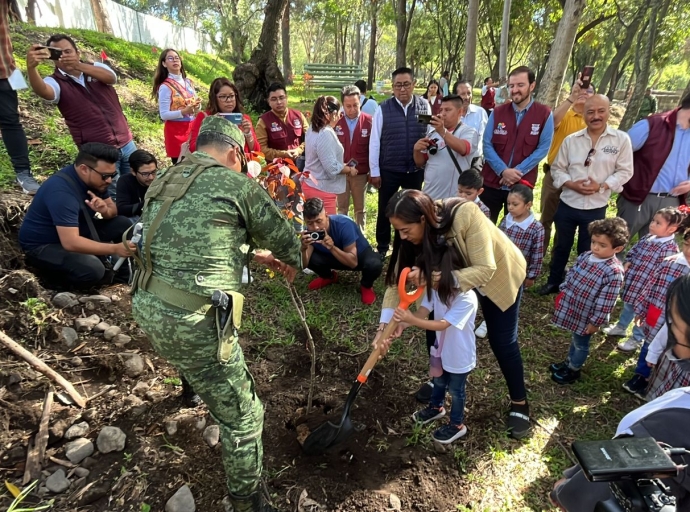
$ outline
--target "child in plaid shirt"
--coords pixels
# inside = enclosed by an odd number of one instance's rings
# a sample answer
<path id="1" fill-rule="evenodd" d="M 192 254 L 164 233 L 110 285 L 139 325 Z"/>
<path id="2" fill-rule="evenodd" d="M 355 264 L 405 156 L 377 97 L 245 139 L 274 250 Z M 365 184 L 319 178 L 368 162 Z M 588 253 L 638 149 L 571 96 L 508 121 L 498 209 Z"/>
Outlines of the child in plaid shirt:
<path id="1" fill-rule="evenodd" d="M 499 227 L 522 252 L 527 263 L 527 271 L 524 283 L 525 289 L 533 286 L 535 279 L 540 275 L 542 267 L 544 247 L 544 227 L 535 219 L 531 210 L 533 199 L 533 193 L 532 188 L 524 184 L 518 183 L 511 188 L 507 198 L 508 213 L 500 223 Z"/>
<path id="2" fill-rule="evenodd" d="M 690 217 L 686 217 L 682 227 L 684 232 L 681 252 L 672 256 L 665 258 L 654 272 L 646 287 L 640 293 L 634 307 L 635 316 L 642 321 L 642 330 L 644 341 L 638 360 L 634 376 L 623 384 L 624 389 L 641 398 L 645 398 L 645 394 L 651 372 L 650 367 L 645 363 L 649 346 L 664 323 L 667 292 L 671 283 L 677 279 L 690 273 L 690 227 L 685 227 L 690 221 Z"/>
<path id="3" fill-rule="evenodd" d="M 649 234 L 641 238 L 626 254 L 624 266 L 625 274 L 624 288 L 621 296 L 623 303 L 623 308 L 618 322 L 608 327 L 602 331 L 609 336 L 625 336 L 628 327 L 635 317 L 634 305 L 652 275 L 663 259 L 678 252 L 678 247 L 675 241 L 674 236 L 686 215 L 677 208 L 669 207 L 660 210 L 655 214 L 649 226 Z M 641 346 L 644 340 L 641 327 L 634 325 L 632 337 L 619 343 L 617 348 L 623 352 L 632 352 Z"/>
<path id="4" fill-rule="evenodd" d="M 629 235 L 626 222 L 619 217 L 592 221 L 588 227 L 591 237 L 591 250 L 583 253 L 579 256 L 560 287 L 560 292 L 556 298 L 554 315 L 552 321 L 555 325 L 572 332 L 572 339 L 568 355 L 563 362 L 550 364 L 552 379 L 559 384 L 569 384 L 579 379 L 581 369 L 588 355 L 591 336 L 608 321 L 609 315 L 613 309 L 623 283 L 623 268 L 616 256 L 627 244 Z"/>
<path id="5" fill-rule="evenodd" d="M 484 192 L 483 183 L 483 177 L 479 172 L 473 169 L 469 169 L 461 173 L 458 179 L 458 196 L 467 200 L 475 203 L 486 216 L 490 219 L 490 211 L 486 205 L 480 200 L 479 195 Z"/>

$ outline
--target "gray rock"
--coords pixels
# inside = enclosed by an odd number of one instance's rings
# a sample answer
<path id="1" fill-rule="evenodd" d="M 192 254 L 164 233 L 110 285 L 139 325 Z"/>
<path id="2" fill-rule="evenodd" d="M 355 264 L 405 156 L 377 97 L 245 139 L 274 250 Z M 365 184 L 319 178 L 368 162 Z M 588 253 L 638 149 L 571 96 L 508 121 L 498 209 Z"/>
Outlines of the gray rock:
<path id="1" fill-rule="evenodd" d="M 111 326 L 107 323 L 102 321 L 95 326 L 94 329 L 95 332 L 106 332 L 104 331 L 110 327 Z"/>
<path id="2" fill-rule="evenodd" d="M 143 381 L 139 381 L 134 387 L 132 390 L 132 393 L 140 397 L 143 396 L 149 391 L 150 387 L 147 383 Z"/>
<path id="3" fill-rule="evenodd" d="M 40 485 L 37 491 L 37 495 L 41 498 L 43 498 L 48 492 L 48 490 L 46 486 L 44 485 Z"/>
<path id="4" fill-rule="evenodd" d="M 92 295 L 90 296 L 84 296 L 80 298 L 79 297 L 79 302 L 84 303 L 92 302 L 99 303 L 108 304 L 112 302 L 112 301 L 109 297 L 102 295 Z"/>
<path id="5" fill-rule="evenodd" d="M 74 464 L 78 464 L 87 457 L 91 456 L 94 451 L 94 444 L 89 440 L 82 437 L 71 442 L 66 445 L 66 457 Z"/>
<path id="6" fill-rule="evenodd" d="M 398 511 L 402 510 L 401 509 L 401 502 L 400 498 L 396 495 L 392 493 L 391 493 L 389 497 L 389 503 L 390 507 L 389 510 Z"/>
<path id="7" fill-rule="evenodd" d="M 124 401 L 126 405 L 133 407 L 140 406 L 144 404 L 143 400 L 137 396 L 132 394 L 125 397 Z"/>
<path id="8" fill-rule="evenodd" d="M 205 428 L 203 435 L 204 439 L 209 446 L 209 447 L 213 448 L 219 443 L 220 433 L 218 425 L 210 425 Z"/>
<path id="9" fill-rule="evenodd" d="M 100 318 L 96 315 L 92 315 L 86 318 L 79 318 L 75 319 L 75 327 L 78 332 L 87 332 L 91 331 L 94 327 L 100 323 Z"/>
<path id="10" fill-rule="evenodd" d="M 106 341 L 109 341 L 116 337 L 117 335 L 121 333 L 122 329 L 118 326 L 110 326 L 103 332 L 103 336 Z"/>
<path id="11" fill-rule="evenodd" d="M 195 428 L 200 431 L 205 429 L 206 425 L 206 416 L 202 416 L 197 419 L 197 420 L 195 424 Z"/>
<path id="12" fill-rule="evenodd" d="M 51 476 L 47 478 L 45 484 L 48 490 L 54 493 L 62 493 L 70 487 L 70 482 L 67 478 L 65 473 L 63 469 L 57 469 Z"/>
<path id="13" fill-rule="evenodd" d="M 115 346 L 121 348 L 125 346 L 130 342 L 132 338 L 130 336 L 123 334 L 119 334 L 112 340 Z"/>
<path id="14" fill-rule="evenodd" d="M 97 460 L 91 457 L 86 457 L 81 463 L 81 467 L 88 470 L 91 469 L 96 466 L 97 462 Z"/>
<path id="15" fill-rule="evenodd" d="M 63 327 L 61 331 L 61 339 L 64 341 L 68 348 L 72 348 L 76 344 L 78 340 L 78 334 L 73 328 L 69 327 Z"/>
<path id="16" fill-rule="evenodd" d="M 171 436 L 177 433 L 178 429 L 178 422 L 173 420 L 169 420 L 164 422 L 164 428 L 167 434 Z"/>
<path id="17" fill-rule="evenodd" d="M 183 485 L 167 502 L 165 508 L 165 512 L 196 512 L 196 507 L 194 499 L 191 491 L 187 485 Z"/>
<path id="18" fill-rule="evenodd" d="M 52 300 L 53 305 L 58 308 L 62 308 L 71 307 L 79 303 L 76 299 L 76 295 L 68 292 L 63 292 L 55 295 Z"/>
<path id="19" fill-rule="evenodd" d="M 148 408 L 146 404 L 141 404 L 143 405 L 134 406 L 131 408 L 131 412 L 133 416 L 134 417 L 138 417 L 144 414 L 145 414 L 148 409 Z"/>
<path id="20" fill-rule="evenodd" d="M 74 469 L 74 473 L 77 477 L 82 478 L 86 477 L 90 474 L 89 470 L 83 467 L 78 467 Z"/>
<path id="21" fill-rule="evenodd" d="M 124 449 L 126 440 L 126 435 L 122 430 L 117 427 L 108 426 L 103 428 L 99 434 L 96 442 L 99 452 L 105 454 L 116 451 L 121 451 Z"/>
<path id="22" fill-rule="evenodd" d="M 130 377 L 136 377 L 142 374 L 145 370 L 145 364 L 143 359 L 140 355 L 136 354 L 131 354 L 126 357 L 124 364 L 125 368 L 125 373 Z"/>
<path id="23" fill-rule="evenodd" d="M 88 433 L 89 429 L 89 424 L 86 422 L 82 422 L 73 425 L 65 432 L 64 437 L 68 440 L 70 440 L 78 438 L 83 437 Z"/>
<path id="24" fill-rule="evenodd" d="M 86 421 L 94 421 L 99 417 L 98 410 L 95 408 L 89 408 L 82 412 L 82 418 Z"/>
<path id="25" fill-rule="evenodd" d="M 80 357 L 76 356 L 70 360 L 70 363 L 74 366 L 78 367 L 83 365 L 83 361 Z"/>

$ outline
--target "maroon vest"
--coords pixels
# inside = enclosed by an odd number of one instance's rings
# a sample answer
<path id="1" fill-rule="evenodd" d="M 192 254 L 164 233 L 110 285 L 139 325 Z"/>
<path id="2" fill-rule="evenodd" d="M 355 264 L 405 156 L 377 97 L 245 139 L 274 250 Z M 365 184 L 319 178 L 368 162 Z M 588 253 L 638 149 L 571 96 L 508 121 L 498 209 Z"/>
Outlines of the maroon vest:
<path id="1" fill-rule="evenodd" d="M 285 123 L 271 111 L 265 113 L 260 117 L 263 121 L 266 128 L 268 140 L 268 147 L 275 150 L 284 150 L 294 149 L 300 146 L 304 139 L 304 135 L 306 127 L 302 125 L 302 116 L 299 111 L 289 109 Z"/>
<path id="2" fill-rule="evenodd" d="M 370 169 L 369 164 L 369 145 L 372 129 L 372 116 L 362 112 L 359 117 L 351 143 L 349 129 L 345 117 L 342 117 L 335 126 L 335 132 L 344 149 L 344 163 L 347 164 L 351 159 L 355 159 L 358 163 L 356 167 L 360 175 L 369 173 Z"/>
<path id="3" fill-rule="evenodd" d="M 112 86 L 92 79 L 85 75 L 85 87 L 56 70 L 52 76 L 60 86 L 60 99 L 57 105 L 68 127 L 70 133 L 77 147 L 89 142 L 98 142 L 121 148 L 132 140 L 132 135 L 122 110 L 117 93 Z"/>
<path id="4" fill-rule="evenodd" d="M 510 164 L 513 168 L 524 160 L 536 150 L 540 136 L 551 112 L 548 106 L 534 102 L 522 119 L 518 127 L 515 111 L 512 103 L 497 106 L 493 111 L 494 129 L 491 139 L 493 147 L 500 158 L 507 164 L 512 160 Z M 492 188 L 501 189 L 500 178 L 489 165 L 486 161 L 482 171 L 485 186 Z M 525 178 L 530 184 L 534 185 L 538 174 L 535 167 L 526 174 Z"/>
<path id="5" fill-rule="evenodd" d="M 649 116 L 645 120 L 649 125 L 649 135 L 644 145 L 638 150 L 633 153 L 634 165 L 634 172 L 632 177 L 624 186 L 622 194 L 624 198 L 635 204 L 641 204 L 649 193 L 662 167 L 666 161 L 672 149 L 676 130 L 678 108 L 667 112 Z M 685 195 L 679 197 L 680 203 L 685 205 Z"/>
<path id="6" fill-rule="evenodd" d="M 437 94 L 433 103 L 430 102 L 428 98 L 426 98 L 429 102 L 431 107 L 431 111 L 432 115 L 439 115 L 441 109 L 442 101 L 442 95 L 440 90 Z"/>
<path id="7" fill-rule="evenodd" d="M 481 98 L 481 104 L 482 108 L 489 109 L 489 110 L 495 107 L 495 88 L 489 88 L 485 94 Z"/>

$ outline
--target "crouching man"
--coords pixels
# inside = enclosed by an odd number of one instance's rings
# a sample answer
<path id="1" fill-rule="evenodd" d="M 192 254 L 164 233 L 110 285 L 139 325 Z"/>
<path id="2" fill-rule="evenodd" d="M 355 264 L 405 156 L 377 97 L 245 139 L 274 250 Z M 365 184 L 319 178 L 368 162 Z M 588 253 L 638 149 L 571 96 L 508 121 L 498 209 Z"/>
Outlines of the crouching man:
<path id="1" fill-rule="evenodd" d="M 383 264 L 379 254 L 375 253 L 355 222 L 346 215 L 326 215 L 321 198 L 311 198 L 304 204 L 304 217 L 308 230 L 302 233 L 302 253 L 303 265 L 315 272 L 319 276 L 309 283 L 309 289 L 316 290 L 337 282 L 338 278 L 335 270 L 358 271 L 362 273 L 361 284 L 361 297 L 363 304 L 371 305 L 376 298 L 373 288 L 374 281 L 381 275 Z"/>

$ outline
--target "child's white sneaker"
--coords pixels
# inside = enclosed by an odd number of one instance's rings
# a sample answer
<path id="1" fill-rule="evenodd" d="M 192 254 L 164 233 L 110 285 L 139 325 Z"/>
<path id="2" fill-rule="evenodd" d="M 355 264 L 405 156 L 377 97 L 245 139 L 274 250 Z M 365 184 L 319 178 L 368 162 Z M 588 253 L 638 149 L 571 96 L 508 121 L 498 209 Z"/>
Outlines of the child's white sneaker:
<path id="1" fill-rule="evenodd" d="M 254 278 L 250 276 L 249 273 L 247 266 L 243 267 L 242 278 L 242 284 L 248 284 L 252 282 Z"/>
<path id="2" fill-rule="evenodd" d="M 483 322 L 476 328 L 475 333 L 476 337 L 481 338 L 485 338 L 487 334 L 487 326 L 485 321 L 481 321 Z"/>
<path id="3" fill-rule="evenodd" d="M 622 328 L 616 323 L 603 329 L 604 334 L 608 336 L 613 336 L 622 337 L 626 336 L 627 329 Z"/>
<path id="4" fill-rule="evenodd" d="M 644 341 L 639 341 L 632 338 L 630 338 L 618 343 L 617 347 L 619 351 L 628 353 L 629 352 L 633 352 L 640 348 Z"/>

